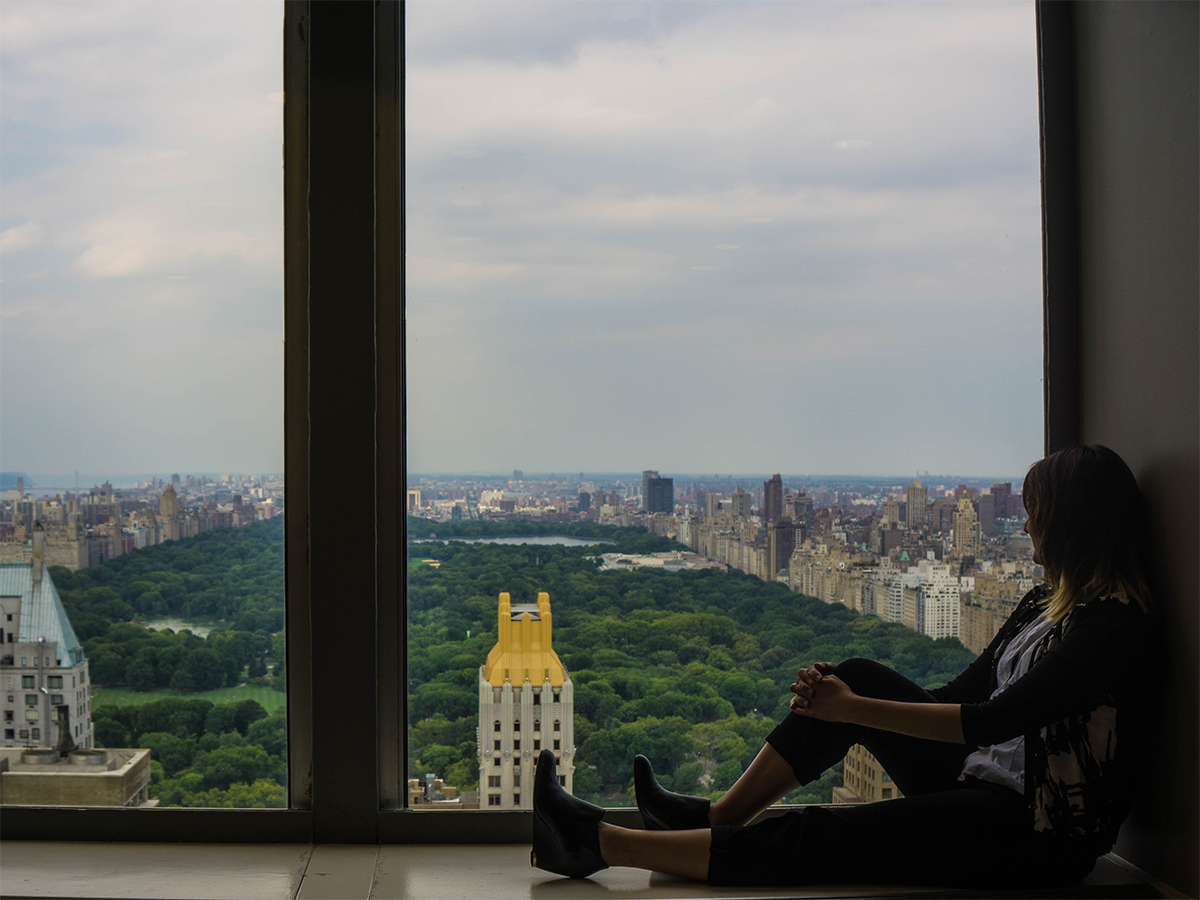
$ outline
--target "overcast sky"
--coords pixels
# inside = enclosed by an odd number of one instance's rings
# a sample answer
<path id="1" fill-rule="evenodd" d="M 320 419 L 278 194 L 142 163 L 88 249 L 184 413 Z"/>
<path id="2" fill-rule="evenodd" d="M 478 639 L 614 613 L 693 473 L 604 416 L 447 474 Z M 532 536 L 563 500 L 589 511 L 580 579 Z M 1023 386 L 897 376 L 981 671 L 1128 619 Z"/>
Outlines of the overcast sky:
<path id="1" fill-rule="evenodd" d="M 411 470 L 659 470 L 666 472 L 1022 472 L 1041 451 L 1040 231 L 1034 14 L 1032 4 L 706 3 L 499 4 L 409 3 L 406 40 L 409 461 Z"/>
<path id="2" fill-rule="evenodd" d="M 0 7 L 0 376 L 0 468 L 34 473 L 91 472 L 280 471 L 282 467 L 282 369 L 281 4 L 270 2 L 4 2 Z"/>
<path id="3" fill-rule="evenodd" d="M 406 148 L 409 455 L 411 471 L 611 471 L 714 472 L 1019 474 L 1041 452 L 1039 184 L 1033 6 L 1028 3 L 408 3 Z M 4 0 L 0 27 L 0 468 L 30 472 L 275 471 L 282 467 L 281 6 L 273 2 L 75 4 Z"/>

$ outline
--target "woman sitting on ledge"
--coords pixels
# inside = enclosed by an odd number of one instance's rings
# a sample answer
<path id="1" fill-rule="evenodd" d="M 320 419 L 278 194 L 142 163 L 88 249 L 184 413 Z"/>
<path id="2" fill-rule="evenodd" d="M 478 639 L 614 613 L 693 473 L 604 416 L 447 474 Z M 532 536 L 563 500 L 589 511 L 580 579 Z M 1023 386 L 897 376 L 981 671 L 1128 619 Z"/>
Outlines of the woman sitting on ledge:
<path id="1" fill-rule="evenodd" d="M 637 867 L 720 885 L 797 885 L 827 882 L 977 885 L 1016 887 L 1067 885 L 1081 880 L 1111 847 L 1131 801 L 1143 707 L 1154 689 L 1148 661 L 1151 638 L 1141 505 L 1136 481 L 1124 462 L 1108 448 L 1095 446 L 1064 449 L 1032 465 L 1022 491 L 1034 561 L 1044 565 L 1046 581 L 1025 596 L 987 649 L 961 674 L 945 687 L 927 691 L 885 666 L 862 658 L 799 670 L 789 713 L 736 784 L 716 802 L 669 792 L 659 786 L 645 757 L 634 760 L 636 800 L 647 830 L 625 829 L 603 822 L 603 809 L 568 795 L 557 783 L 554 754 L 543 749 L 535 779 L 533 863 L 553 873 L 582 878 L 609 866 Z M 811 806 L 749 825 L 766 808 L 792 790 L 816 779 L 858 742 L 873 754 L 905 795 L 901 799 L 857 805 Z"/>

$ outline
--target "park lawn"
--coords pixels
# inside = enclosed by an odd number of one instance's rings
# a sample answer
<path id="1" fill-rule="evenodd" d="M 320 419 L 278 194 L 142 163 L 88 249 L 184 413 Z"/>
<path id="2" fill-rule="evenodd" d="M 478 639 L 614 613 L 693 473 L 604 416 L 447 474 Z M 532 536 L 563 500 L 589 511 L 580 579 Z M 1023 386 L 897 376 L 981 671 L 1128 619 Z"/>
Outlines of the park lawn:
<path id="1" fill-rule="evenodd" d="M 139 705 L 167 698 L 198 699 L 207 700 L 215 704 L 233 702 L 249 699 L 256 701 L 272 714 L 280 707 L 286 705 L 286 694 L 271 688 L 248 686 L 218 689 L 210 691 L 184 694 L 168 690 L 138 692 L 128 688 L 92 688 L 91 701 L 93 711 L 107 705 Z"/>

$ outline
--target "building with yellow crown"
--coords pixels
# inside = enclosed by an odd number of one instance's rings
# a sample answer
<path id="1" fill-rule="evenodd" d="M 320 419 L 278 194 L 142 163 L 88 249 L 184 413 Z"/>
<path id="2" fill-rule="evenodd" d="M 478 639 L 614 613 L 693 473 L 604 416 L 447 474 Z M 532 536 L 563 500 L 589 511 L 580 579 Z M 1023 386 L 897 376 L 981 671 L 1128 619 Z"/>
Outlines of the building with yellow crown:
<path id="1" fill-rule="evenodd" d="M 537 604 L 512 604 L 508 593 L 500 593 L 498 640 L 480 671 L 479 727 L 480 807 L 484 809 L 532 809 L 534 766 L 542 748 L 553 750 L 557 759 L 559 780 L 569 793 L 573 790 L 573 686 L 551 643 L 552 619 L 548 593 L 538 593 Z"/>

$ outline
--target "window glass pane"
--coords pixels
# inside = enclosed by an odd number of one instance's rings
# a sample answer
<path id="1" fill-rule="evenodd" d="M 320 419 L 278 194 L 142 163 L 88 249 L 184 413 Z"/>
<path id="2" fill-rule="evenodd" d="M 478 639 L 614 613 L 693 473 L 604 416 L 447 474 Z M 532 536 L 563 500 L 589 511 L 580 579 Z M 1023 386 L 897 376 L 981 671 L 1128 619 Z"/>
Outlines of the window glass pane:
<path id="1" fill-rule="evenodd" d="M 0 343 L 0 627 L 0 680 L 6 690 L 29 689 L 21 704 L 40 727 L 6 731 L 0 751 L 11 770 L 36 772 L 22 797 L 7 793 L 5 803 L 42 803 L 49 780 L 56 781 L 55 803 L 181 806 L 284 806 L 286 743 L 283 649 L 281 3 L 44 3 L 15 0 L 0 7 L 0 248 L 4 255 Z M 114 789 L 102 798 L 84 787 L 85 771 L 65 755 L 108 760 Z M 30 750 L 57 756 L 54 765 L 26 763 Z"/>
<path id="2" fill-rule="evenodd" d="M 927 687 L 947 682 L 971 661 L 1037 574 L 1021 524 L 1020 476 L 1042 451 L 1040 203 L 1034 9 L 1032 3 L 484 4 L 470 7 L 416 1 L 406 4 L 406 232 L 408 593 L 408 773 L 410 788 L 435 776 L 456 788 L 456 807 L 530 805 L 515 780 L 530 775 L 543 734 L 515 722 L 551 715 L 561 780 L 576 794 L 607 805 L 629 805 L 633 754 L 646 752 L 668 788 L 715 797 L 732 785 L 786 709 L 799 665 L 870 655 Z M 885 773 L 858 750 L 787 802 L 881 800 Z M 477 793 L 498 718 L 505 769 L 498 795 Z"/>

